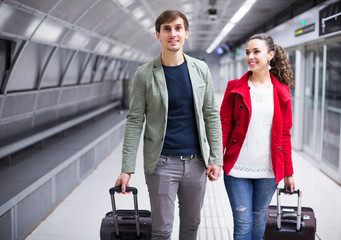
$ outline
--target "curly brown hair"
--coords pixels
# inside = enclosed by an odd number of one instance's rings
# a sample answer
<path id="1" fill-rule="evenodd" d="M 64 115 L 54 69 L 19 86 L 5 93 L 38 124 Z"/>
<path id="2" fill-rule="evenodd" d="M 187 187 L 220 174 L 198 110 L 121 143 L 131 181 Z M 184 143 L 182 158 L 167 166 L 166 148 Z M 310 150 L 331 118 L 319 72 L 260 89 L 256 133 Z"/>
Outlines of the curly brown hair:
<path id="1" fill-rule="evenodd" d="M 268 46 L 268 50 L 269 52 L 273 51 L 275 54 L 273 58 L 271 59 L 270 64 L 271 68 L 270 73 L 280 82 L 290 87 L 294 85 L 294 81 L 292 69 L 289 60 L 285 51 L 283 47 L 279 45 L 275 44 L 272 38 L 269 34 L 264 33 L 260 33 L 254 35 L 250 37 L 248 41 L 252 40 L 253 39 L 257 39 L 264 40 Z"/>

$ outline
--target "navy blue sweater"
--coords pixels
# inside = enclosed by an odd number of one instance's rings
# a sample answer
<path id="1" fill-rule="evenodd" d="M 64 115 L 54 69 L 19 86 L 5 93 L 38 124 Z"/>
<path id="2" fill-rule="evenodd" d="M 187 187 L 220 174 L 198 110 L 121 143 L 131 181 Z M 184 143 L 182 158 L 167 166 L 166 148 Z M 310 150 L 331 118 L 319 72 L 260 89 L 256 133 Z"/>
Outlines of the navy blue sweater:
<path id="1" fill-rule="evenodd" d="M 186 62 L 185 62 L 177 66 L 163 66 L 163 68 L 165 75 L 168 92 L 168 117 L 166 133 L 163 148 L 161 154 L 164 155 L 188 155 L 196 153 L 200 153 L 200 147 L 198 139 L 198 133 L 194 110 L 194 105 L 192 88 Z"/>

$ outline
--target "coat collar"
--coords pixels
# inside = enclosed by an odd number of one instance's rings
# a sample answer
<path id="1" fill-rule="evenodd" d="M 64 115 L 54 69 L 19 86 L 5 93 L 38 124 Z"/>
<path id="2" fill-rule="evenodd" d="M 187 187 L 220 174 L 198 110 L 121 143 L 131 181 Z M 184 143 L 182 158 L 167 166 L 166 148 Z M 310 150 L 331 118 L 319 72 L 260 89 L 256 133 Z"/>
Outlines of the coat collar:
<path id="1" fill-rule="evenodd" d="M 277 92 L 277 93 L 280 99 L 284 102 L 288 101 L 288 100 L 292 99 L 292 97 L 290 93 L 290 88 L 286 85 L 282 83 L 281 83 L 271 74 L 270 73 L 271 79 L 275 90 L 276 88 Z"/>
<path id="2" fill-rule="evenodd" d="M 284 84 L 280 83 L 272 74 L 270 74 L 271 80 L 275 91 L 276 91 L 279 98 L 281 102 L 285 102 L 291 99 L 290 91 L 289 87 Z M 240 78 L 235 87 L 231 92 L 234 92 L 239 94 L 242 95 L 245 100 L 250 100 L 250 96 L 248 84 L 248 80 L 249 76 L 251 73 L 251 71 L 249 71 L 246 73 Z"/>

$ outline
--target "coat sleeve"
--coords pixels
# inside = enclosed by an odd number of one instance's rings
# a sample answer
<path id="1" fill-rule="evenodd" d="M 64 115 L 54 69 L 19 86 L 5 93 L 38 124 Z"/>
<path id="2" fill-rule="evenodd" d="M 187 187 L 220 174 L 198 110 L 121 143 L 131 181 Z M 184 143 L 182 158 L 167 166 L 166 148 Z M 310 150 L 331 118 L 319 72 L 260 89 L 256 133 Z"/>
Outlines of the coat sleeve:
<path id="1" fill-rule="evenodd" d="M 293 175 L 292 151 L 291 139 L 291 135 L 290 130 L 292 126 L 292 114 L 291 99 L 285 103 L 283 111 L 283 116 L 282 137 L 282 143 L 284 159 L 284 176 L 288 176 Z"/>
<path id="2" fill-rule="evenodd" d="M 222 129 L 222 136 L 223 142 L 222 140 L 223 146 L 223 151 L 225 154 L 226 150 L 227 142 L 232 130 L 233 124 L 234 112 L 234 108 L 235 94 L 231 93 L 231 91 L 235 85 L 238 80 L 233 80 L 228 82 L 227 86 L 221 106 L 220 111 L 220 117 Z"/>

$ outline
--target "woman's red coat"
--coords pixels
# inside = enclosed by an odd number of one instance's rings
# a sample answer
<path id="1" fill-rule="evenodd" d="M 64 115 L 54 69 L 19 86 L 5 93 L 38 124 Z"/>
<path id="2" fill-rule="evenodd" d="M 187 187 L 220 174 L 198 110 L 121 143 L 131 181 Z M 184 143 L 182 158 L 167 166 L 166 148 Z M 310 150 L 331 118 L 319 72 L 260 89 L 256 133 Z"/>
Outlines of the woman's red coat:
<path id="1" fill-rule="evenodd" d="M 250 122 L 252 111 L 250 93 L 248 83 L 248 77 L 251 72 L 248 72 L 239 79 L 229 81 L 224 96 L 220 111 L 223 138 L 224 160 L 223 170 L 228 175 L 237 160 L 243 143 L 245 139 L 248 127 Z M 274 111 L 271 141 L 271 155 L 273 168 L 277 183 L 281 181 L 286 176 L 293 175 L 293 171 L 291 147 L 291 135 L 290 130 L 292 126 L 292 117 L 291 98 L 290 91 L 288 86 L 279 82 L 274 76 L 270 74 L 274 90 Z M 236 99 L 236 94 L 238 95 Z"/>

